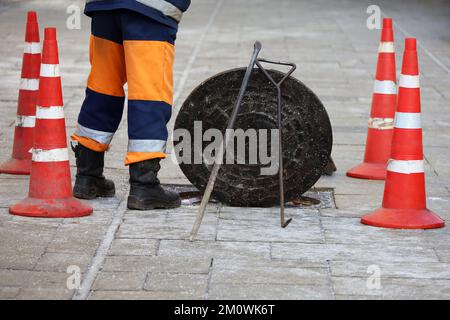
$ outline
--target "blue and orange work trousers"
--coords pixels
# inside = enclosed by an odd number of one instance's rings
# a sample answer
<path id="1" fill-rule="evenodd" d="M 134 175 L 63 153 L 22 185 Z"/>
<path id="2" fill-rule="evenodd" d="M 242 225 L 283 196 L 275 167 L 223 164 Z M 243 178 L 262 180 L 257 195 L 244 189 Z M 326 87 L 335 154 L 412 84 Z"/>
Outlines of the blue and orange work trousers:
<path id="1" fill-rule="evenodd" d="M 174 45 L 177 31 L 139 13 L 127 10 L 96 11 L 92 17 L 92 33 L 90 41 L 90 55 L 91 69 L 87 84 L 86 95 L 78 119 L 78 127 L 71 139 L 94 151 L 106 151 L 121 121 L 125 102 L 124 84 L 128 83 L 128 148 L 125 160 L 125 165 L 155 158 L 164 158 L 168 134 L 166 125 L 171 116 L 173 100 L 173 75 Z"/>

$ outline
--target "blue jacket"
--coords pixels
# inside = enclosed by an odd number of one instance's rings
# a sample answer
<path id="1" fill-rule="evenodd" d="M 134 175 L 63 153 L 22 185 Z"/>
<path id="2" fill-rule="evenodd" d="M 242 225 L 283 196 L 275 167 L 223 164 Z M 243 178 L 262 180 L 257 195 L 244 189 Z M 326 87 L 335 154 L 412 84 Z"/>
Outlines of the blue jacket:
<path id="1" fill-rule="evenodd" d="M 85 13 L 89 16 L 92 12 L 119 9 L 127 9 L 138 12 L 169 26 L 177 29 L 183 14 L 188 8 L 190 6 L 191 0 L 86 0 Z"/>

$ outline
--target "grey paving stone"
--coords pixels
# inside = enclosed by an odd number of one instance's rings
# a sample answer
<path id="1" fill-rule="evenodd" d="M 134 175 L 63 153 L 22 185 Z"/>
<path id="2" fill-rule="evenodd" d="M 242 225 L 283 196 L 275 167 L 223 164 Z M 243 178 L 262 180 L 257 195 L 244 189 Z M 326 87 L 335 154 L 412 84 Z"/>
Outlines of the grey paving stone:
<path id="1" fill-rule="evenodd" d="M 356 195 L 372 195 L 375 199 L 378 195 L 381 199 L 383 194 L 384 188 L 384 181 L 369 181 L 361 179 L 355 179 L 344 176 L 345 172 L 351 168 L 359 164 L 359 158 L 356 154 L 350 160 L 345 163 L 340 163 L 342 158 L 336 158 L 338 162 L 337 166 L 339 165 L 340 170 L 342 170 L 342 176 L 338 176 L 338 174 L 327 180 L 327 186 L 338 187 L 334 194 L 351 196 Z M 355 205 L 351 208 L 355 209 Z M 351 201 L 352 197 L 349 197 Z M 361 152 L 362 157 L 363 152 Z"/>
<path id="2" fill-rule="evenodd" d="M 48 245 L 46 249 L 47 252 L 87 255 L 93 256 L 95 253 L 101 240 L 104 236 L 108 224 L 106 221 L 98 222 L 85 222 L 71 221 L 69 222 L 65 221 L 58 229 L 56 233 Z"/>
<path id="3" fill-rule="evenodd" d="M 399 245 L 387 245 L 379 246 L 375 244 L 360 245 L 356 244 L 323 244 L 275 243 L 272 246 L 272 257 L 275 259 L 291 259 L 303 261 L 324 261 L 328 260 L 343 261 L 349 260 L 352 261 L 373 261 L 374 259 L 378 261 L 392 261 L 410 263 L 433 262 L 438 262 L 438 258 L 432 249 L 418 246 L 407 247 Z"/>
<path id="4" fill-rule="evenodd" d="M 0 289 L 0 299 L 4 300 L 9 299 L 13 299 L 18 295 L 20 291 L 20 287 L 6 286 L 1 286 Z"/>
<path id="5" fill-rule="evenodd" d="M 36 247 L 32 250 L 8 250 L 4 249 L 0 250 L 0 256 L 1 254 L 0 263 L 0 269 L 26 269 L 31 270 L 36 264 L 45 250 L 45 247 L 40 247 L 38 250 Z"/>
<path id="6" fill-rule="evenodd" d="M 11 205 L 20 201 L 27 196 L 28 192 L 28 180 L 22 179 L 1 179 L 5 182 L 0 184 L 0 207 L 7 208 Z M 9 154 L 11 151 L 5 151 L 4 154 Z M 2 158 L 2 162 L 8 158 Z"/>
<path id="7" fill-rule="evenodd" d="M 377 296 L 373 295 L 346 295 L 336 294 L 335 296 L 335 300 L 376 300 L 383 300 L 383 298 L 381 295 Z"/>
<path id="8" fill-rule="evenodd" d="M 21 289 L 19 295 L 15 299 L 22 300 L 67 300 L 71 299 L 74 291 L 66 289 L 42 288 L 38 287 L 34 287 L 32 288 L 25 288 Z"/>
<path id="9" fill-rule="evenodd" d="M 118 233 L 118 238 L 136 238 L 159 239 L 188 239 L 191 231 L 192 225 L 176 226 L 172 226 L 167 224 L 159 225 L 140 225 L 136 224 L 126 223 L 120 226 Z M 216 233 L 216 224 L 210 224 L 206 221 L 199 232 L 198 239 L 205 240 L 214 240 Z"/>
<path id="10" fill-rule="evenodd" d="M 181 273 L 185 272 L 190 273 L 196 273 L 203 274 L 208 273 L 211 261 L 209 258 L 200 258 L 192 259 L 173 256 L 169 257 L 128 256 L 108 256 L 105 260 L 102 271 L 121 271 L 136 272 L 140 271 L 151 272 L 164 272 Z"/>
<path id="11" fill-rule="evenodd" d="M 29 288 L 36 288 L 40 287 L 45 288 L 66 289 L 66 282 L 69 275 L 66 273 L 55 272 L 41 271 L 19 270 L 9 269 L 0 269 L 0 286 L 10 286 L 15 287 L 17 286 Z"/>
<path id="12" fill-rule="evenodd" d="M 45 271 L 66 272 L 69 266 L 78 266 L 82 271 L 86 270 L 93 256 L 89 255 L 76 253 L 58 253 L 46 252 L 41 256 L 34 269 L 38 271 Z"/>
<path id="13" fill-rule="evenodd" d="M 9 220 L 7 221 L 3 221 L 0 226 L 0 268 L 25 269 L 32 269 L 45 250 L 45 248 L 53 236 L 56 231 L 56 226 L 51 225 L 35 223 L 28 220 L 30 223 Z"/>
<path id="14" fill-rule="evenodd" d="M 304 242 L 319 243 L 323 242 L 323 234 L 320 228 L 318 216 L 312 216 L 297 218 L 293 219 L 288 228 L 280 228 L 279 221 L 279 217 L 274 217 L 268 221 L 266 220 L 220 220 L 217 239 L 223 241 L 261 241 L 284 242 Z"/>
<path id="15" fill-rule="evenodd" d="M 192 274 L 184 273 L 180 274 L 166 273 L 152 273 L 149 274 L 145 283 L 144 289 L 150 291 L 155 291 L 182 292 L 191 296 L 200 296 L 206 294 L 208 279 L 208 274 Z"/>
<path id="16" fill-rule="evenodd" d="M 116 197 L 113 197 L 109 198 L 98 198 L 94 200 L 91 200 L 88 202 L 90 206 L 92 206 L 95 211 L 100 210 L 112 210 L 117 209 L 119 205 L 122 200 Z"/>
<path id="17" fill-rule="evenodd" d="M 211 242 L 199 241 L 194 242 L 184 241 L 163 240 L 160 245 L 159 254 L 162 257 L 168 257 L 172 256 L 177 257 L 184 257 L 188 259 L 211 258 L 217 259 L 218 258 L 231 259 L 235 258 L 240 259 L 270 258 L 270 246 L 268 243 L 250 242 L 242 242 L 220 241 Z"/>
<path id="18" fill-rule="evenodd" d="M 327 286 L 322 286 L 318 285 L 310 286 L 283 285 L 277 284 L 245 284 L 241 285 L 225 284 L 217 284 L 211 286 L 208 297 L 208 299 L 214 300 L 219 299 L 230 300 L 228 299 L 247 300 L 297 300 L 302 299 L 306 300 L 319 299 L 332 299 L 333 297 L 331 289 Z"/>
<path id="19" fill-rule="evenodd" d="M 40 219 L 27 218 L 23 218 L 13 217 L 12 219 L 7 221 L 3 221 L 0 227 L 1 233 L 1 237 L 7 241 L 11 244 L 15 241 L 18 246 L 21 243 L 18 240 L 17 235 L 20 235 L 20 239 L 28 241 L 28 240 L 32 240 L 38 244 L 44 243 L 50 240 L 53 236 L 58 227 L 58 223 L 49 222 L 49 219 L 40 220 Z"/>
<path id="20" fill-rule="evenodd" d="M 11 218 L 10 221 L 18 226 L 23 227 L 29 227 L 35 229 L 35 234 L 41 231 L 45 232 L 46 231 L 51 231 L 59 226 L 65 219 L 59 218 L 40 218 L 38 219 L 27 217 L 18 216 L 9 214 L 8 216 Z M 3 209 L 1 210 L 5 210 L 5 214 L 7 214 L 7 210 Z"/>
<path id="21" fill-rule="evenodd" d="M 120 256 L 131 255 L 144 255 L 142 256 L 156 255 L 156 251 L 159 246 L 159 241 L 150 239 L 115 239 L 113 242 L 108 255 L 116 255 Z"/>
<path id="22" fill-rule="evenodd" d="M 99 238 L 82 237 L 74 235 L 69 235 L 62 233 L 58 233 L 51 241 L 46 249 L 47 252 L 62 253 L 73 253 L 84 254 L 93 256 L 95 253 L 101 240 L 100 236 Z"/>
<path id="23" fill-rule="evenodd" d="M 442 246 L 437 246 L 435 249 L 436 253 L 439 258 L 439 260 L 443 262 L 450 263 L 450 249 L 448 246 L 444 246 L 440 245 Z"/>
<path id="24" fill-rule="evenodd" d="M 252 256 L 244 257 L 234 257 L 224 257 L 214 258 L 214 266 L 222 268 L 240 268 L 244 269 L 250 266 L 254 268 L 262 268 L 260 269 L 269 268 L 289 268 L 305 270 L 314 269 L 328 269 L 328 263 L 325 261 L 322 262 L 318 261 L 309 261 L 289 260 L 289 256 L 284 259 L 273 259 L 269 258 Z M 321 270 L 316 270 L 319 272 Z"/>
<path id="25" fill-rule="evenodd" d="M 406 247 L 419 246 L 432 247 L 439 243 L 444 239 L 448 239 L 449 234 L 445 229 L 438 229 L 430 232 L 429 230 L 401 230 L 381 228 L 377 228 L 365 225 L 361 223 L 360 219 L 346 218 L 336 218 L 322 217 L 322 225 L 324 229 L 326 242 L 329 243 L 339 243 L 358 244 L 362 245 L 369 244 L 391 244 L 395 243 L 402 244 Z"/>
<path id="26" fill-rule="evenodd" d="M 381 207 L 382 199 L 382 195 L 381 193 L 376 197 L 368 194 L 362 195 L 353 195 L 350 197 L 344 194 L 335 194 L 336 204 L 337 208 L 345 210 L 351 209 L 358 210 L 365 214 L 377 209 Z M 358 204 L 356 209 L 355 208 L 355 204 Z"/>
<path id="27" fill-rule="evenodd" d="M 448 299 L 450 295 L 450 280 L 435 280 L 427 279 L 425 282 L 424 279 L 406 279 L 380 278 L 381 289 L 369 289 L 367 286 L 367 278 L 351 277 L 332 277 L 333 285 L 335 291 L 337 295 L 366 296 L 370 299 L 373 296 L 385 299 Z"/>
<path id="28" fill-rule="evenodd" d="M 279 219 L 279 208 L 275 207 L 271 208 L 245 208 L 245 212 L 242 208 L 224 206 L 220 209 L 219 218 L 222 220 L 232 220 L 243 221 L 241 220 L 263 221 L 268 223 L 272 223 L 278 219 Z M 285 208 L 285 213 L 291 217 L 301 218 L 308 218 L 312 219 L 318 215 L 318 209 L 312 209 L 308 207 L 304 208 Z"/>
<path id="29" fill-rule="evenodd" d="M 95 281 L 93 286 L 93 290 L 113 290 L 130 291 L 134 290 L 138 291 L 143 289 L 147 274 L 144 272 L 100 272 L 97 277 Z"/>
<path id="30" fill-rule="evenodd" d="M 434 211 L 437 215 L 442 215 L 446 213 L 449 207 L 450 199 L 446 194 L 444 195 L 433 195 L 435 194 L 429 192 L 428 194 L 427 201 L 427 205 L 430 210 Z M 444 190 L 444 188 L 441 189 Z M 442 217 L 445 218 L 447 217 Z"/>
<path id="31" fill-rule="evenodd" d="M 325 268 L 308 268 L 300 266 L 298 267 L 285 267 L 281 265 L 274 266 L 269 262 L 264 266 L 254 266 L 250 260 L 244 265 L 234 264 L 215 261 L 212 271 L 211 283 L 213 286 L 218 283 L 239 285 L 246 284 L 268 284 L 301 285 L 312 285 L 325 286 L 329 283 L 328 276 L 328 270 Z"/>
<path id="32" fill-rule="evenodd" d="M 145 224 L 150 225 L 154 224 L 159 225 L 163 224 L 167 218 L 168 210 L 156 210 L 144 211 L 126 210 L 124 214 L 123 223 L 141 224 Z"/>
<path id="33" fill-rule="evenodd" d="M 330 267 L 331 275 L 342 277 L 369 277 L 373 272 L 373 267 L 379 268 L 380 274 L 383 278 L 405 278 L 424 279 L 425 282 L 428 279 L 450 279 L 450 266 L 448 263 L 436 262 L 414 263 L 379 261 L 375 259 L 371 261 L 360 262 L 356 261 L 330 261 Z"/>
<path id="34" fill-rule="evenodd" d="M 117 234 L 117 238 L 136 238 L 159 239 L 188 239 L 195 220 L 197 208 L 193 207 L 183 207 L 166 212 L 163 212 L 164 216 L 155 216 L 152 214 L 147 218 L 136 217 L 135 213 L 134 215 L 125 214 L 126 221 L 120 227 Z M 198 234 L 198 239 L 203 240 L 214 240 L 216 236 L 217 214 L 214 213 L 217 209 L 212 212 L 209 210 L 203 221 L 202 226 Z"/>
<path id="35" fill-rule="evenodd" d="M 57 235 L 73 236 L 77 235 L 81 238 L 102 238 L 106 230 L 108 225 L 108 221 L 97 222 L 87 223 L 88 222 L 81 223 L 78 221 L 73 221 L 70 219 L 64 221 L 64 223 L 59 226 Z"/>
<path id="36" fill-rule="evenodd" d="M 66 219 L 61 219 L 61 222 L 66 225 L 87 225 L 91 226 L 100 225 L 107 225 L 112 222 L 111 221 L 116 211 L 112 210 L 102 210 L 94 209 L 94 210 L 93 214 L 86 217 Z"/>
<path id="37" fill-rule="evenodd" d="M 93 292 L 90 298 L 92 300 L 151 300 L 202 300 L 204 299 L 203 295 L 194 295 L 190 293 L 182 292 L 155 291 L 117 291 L 119 290 L 111 291 L 103 291 L 99 290 Z"/>
<path id="38" fill-rule="evenodd" d="M 326 217 L 335 218 L 333 217 L 342 218 L 360 218 L 366 213 L 364 212 L 359 211 L 359 209 L 351 208 L 353 209 L 320 209 L 320 215 Z"/>

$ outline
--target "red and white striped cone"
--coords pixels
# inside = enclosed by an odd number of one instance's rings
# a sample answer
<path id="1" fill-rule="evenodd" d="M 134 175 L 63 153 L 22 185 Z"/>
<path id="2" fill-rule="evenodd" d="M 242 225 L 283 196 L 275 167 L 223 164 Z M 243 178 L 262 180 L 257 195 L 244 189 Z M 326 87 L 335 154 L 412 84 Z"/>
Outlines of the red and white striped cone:
<path id="1" fill-rule="evenodd" d="M 382 180 L 386 178 L 386 170 L 387 162 L 390 156 L 394 117 L 397 97 L 394 40 L 391 17 L 383 19 L 383 26 L 380 43 L 378 51 L 378 58 L 375 83 L 373 91 L 371 112 L 368 127 L 364 160 L 361 164 L 351 169 L 347 172 L 347 176 L 355 178 L 378 180 Z"/>
<path id="2" fill-rule="evenodd" d="M 32 153 L 32 162 L 28 197 L 20 202 L 11 206 L 9 210 L 11 214 L 24 216 L 54 218 L 65 218 L 85 216 L 91 214 L 93 209 L 89 206 L 74 198 L 72 194 L 72 188 L 63 105 L 61 82 L 59 67 L 59 62 L 55 28 L 46 28 L 43 49 L 38 98 L 37 102 L 35 135 Z"/>
<path id="3" fill-rule="evenodd" d="M 36 102 L 39 83 L 39 75 L 41 55 L 39 34 L 39 30 L 36 12 L 28 11 L 25 39 L 25 47 L 23 55 L 23 60 L 17 110 L 17 117 L 15 125 L 13 148 L 11 158 L 0 165 L 0 173 L 11 174 L 20 174 L 25 175 L 30 174 L 31 162 L 31 154 L 28 150 L 32 149 L 35 123 Z"/>
<path id="4" fill-rule="evenodd" d="M 382 207 L 374 212 L 364 216 L 360 222 L 373 226 L 389 228 L 416 229 L 426 229 L 444 227 L 444 221 L 436 214 L 426 208 L 426 202 L 425 179 L 423 157 L 420 96 L 418 65 L 416 46 L 416 39 L 408 37 L 405 41 L 405 48 L 403 59 L 402 71 L 399 82 L 399 92 L 392 145 L 391 158 L 388 163 L 383 202 Z"/>

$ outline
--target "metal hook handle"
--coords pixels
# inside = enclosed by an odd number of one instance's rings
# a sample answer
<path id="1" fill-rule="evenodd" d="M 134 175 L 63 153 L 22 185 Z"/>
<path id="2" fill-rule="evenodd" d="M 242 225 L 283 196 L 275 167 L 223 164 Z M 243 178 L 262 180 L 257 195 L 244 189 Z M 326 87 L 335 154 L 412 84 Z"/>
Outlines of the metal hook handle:
<path id="1" fill-rule="evenodd" d="M 284 178 L 283 173 L 284 169 L 283 162 L 282 132 L 282 117 L 281 94 L 281 86 L 284 81 L 296 70 L 296 66 L 294 63 L 286 62 L 278 62 L 265 59 L 257 59 L 256 64 L 261 70 L 270 82 L 276 87 L 277 91 L 277 105 L 278 117 L 279 143 L 279 182 L 280 204 L 280 223 L 282 228 L 286 228 L 292 220 L 292 217 L 285 221 L 284 202 Z M 274 64 L 276 65 L 291 66 L 291 68 L 283 77 L 278 83 L 273 78 L 261 64 L 262 63 Z"/>
<path id="2" fill-rule="evenodd" d="M 261 58 L 258 58 L 256 62 L 257 66 L 262 70 L 265 75 L 276 87 L 280 87 L 283 82 L 295 71 L 297 67 L 296 64 L 288 62 L 276 61 L 269 60 Z M 291 68 L 278 83 L 273 78 L 261 64 L 261 63 L 265 63 L 270 64 L 285 66 L 290 66 Z"/>

